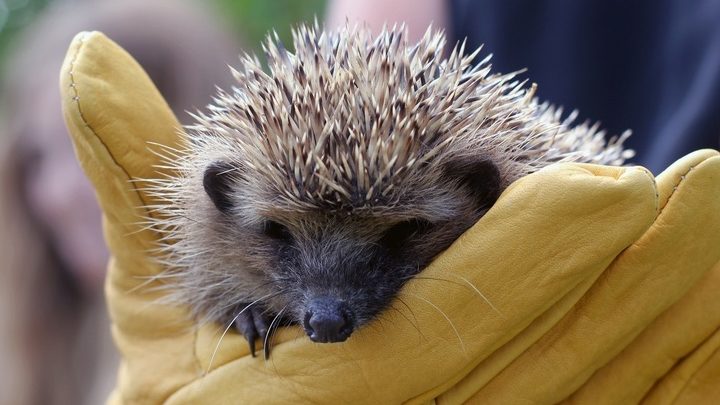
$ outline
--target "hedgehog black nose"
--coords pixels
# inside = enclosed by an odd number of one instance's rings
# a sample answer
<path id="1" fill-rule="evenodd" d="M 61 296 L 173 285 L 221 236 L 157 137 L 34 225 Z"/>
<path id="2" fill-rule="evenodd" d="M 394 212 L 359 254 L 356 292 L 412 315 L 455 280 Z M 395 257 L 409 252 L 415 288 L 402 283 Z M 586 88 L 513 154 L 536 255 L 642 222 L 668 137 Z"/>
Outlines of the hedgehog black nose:
<path id="1" fill-rule="evenodd" d="M 349 309 L 343 302 L 335 299 L 323 297 L 315 299 L 308 304 L 308 309 L 305 315 L 304 322 L 305 331 L 312 341 L 325 343 L 340 342 L 344 341 L 349 337 L 353 330 L 353 324 Z"/>

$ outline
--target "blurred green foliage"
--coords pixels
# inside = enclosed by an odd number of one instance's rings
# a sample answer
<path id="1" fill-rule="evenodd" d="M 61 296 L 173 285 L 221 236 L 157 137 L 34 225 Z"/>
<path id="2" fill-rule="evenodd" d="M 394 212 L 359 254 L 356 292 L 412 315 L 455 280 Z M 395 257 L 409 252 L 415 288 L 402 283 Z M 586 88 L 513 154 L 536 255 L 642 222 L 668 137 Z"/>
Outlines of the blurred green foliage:
<path id="1" fill-rule="evenodd" d="M 211 2 L 200 0 L 195 0 L 199 3 L 214 7 L 220 17 L 225 18 L 228 22 L 243 39 L 249 50 L 258 53 L 262 42 L 267 33 L 275 29 L 286 44 L 290 44 L 291 28 L 302 21 L 311 22 L 316 18 L 322 21 L 326 0 L 215 0 Z M 29 27 L 36 16 L 45 6 L 53 0 L 0 0 L 0 70 L 4 64 L 8 52 L 12 47 L 13 40 L 22 29 Z"/>
<path id="2" fill-rule="evenodd" d="M 4 64 L 5 57 L 12 44 L 12 39 L 26 26 L 31 23 L 38 13 L 51 0 L 0 0 L 0 64 Z"/>
<path id="3" fill-rule="evenodd" d="M 300 22 L 312 22 L 316 17 L 319 22 L 323 22 L 323 16 L 326 0 L 218 0 L 218 11 L 228 18 L 239 34 L 243 36 L 246 45 L 257 53 L 261 48 L 261 43 L 267 34 L 274 29 L 286 45 L 291 46 L 291 29 Z"/>

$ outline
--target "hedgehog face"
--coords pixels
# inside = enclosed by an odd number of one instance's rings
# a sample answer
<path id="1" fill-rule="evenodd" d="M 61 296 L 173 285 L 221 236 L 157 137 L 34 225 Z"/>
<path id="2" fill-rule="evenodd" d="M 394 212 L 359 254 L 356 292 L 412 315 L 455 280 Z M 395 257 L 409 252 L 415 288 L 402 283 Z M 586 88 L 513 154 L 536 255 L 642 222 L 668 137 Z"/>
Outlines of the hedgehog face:
<path id="1" fill-rule="evenodd" d="M 456 162 L 445 166 L 442 172 L 447 180 L 399 191 L 404 196 L 402 205 L 392 205 L 380 199 L 369 205 L 366 200 L 357 206 L 347 205 L 333 209 L 326 207 L 323 200 L 315 201 L 315 207 L 299 208 L 281 204 L 277 196 L 241 188 L 251 174 L 245 172 L 238 177 L 236 168 L 227 163 L 213 162 L 205 171 L 204 188 L 225 225 L 245 234 L 241 248 L 244 256 L 254 258 L 240 263 L 246 268 L 237 270 L 262 275 L 263 283 L 277 286 L 276 293 L 268 302 L 273 312 L 285 311 L 289 318 L 302 325 L 310 338 L 317 342 L 337 342 L 346 340 L 353 331 L 372 319 L 398 296 L 402 286 L 476 221 L 495 201 L 499 193 L 501 178 L 496 166 L 486 159 L 473 162 Z"/>

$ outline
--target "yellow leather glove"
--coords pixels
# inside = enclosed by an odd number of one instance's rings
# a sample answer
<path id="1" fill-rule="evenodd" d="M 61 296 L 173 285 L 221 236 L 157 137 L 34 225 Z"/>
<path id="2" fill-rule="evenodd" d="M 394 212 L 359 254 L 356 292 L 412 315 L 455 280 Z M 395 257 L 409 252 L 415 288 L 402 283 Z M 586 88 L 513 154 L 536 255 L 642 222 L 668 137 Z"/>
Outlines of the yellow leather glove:
<path id="1" fill-rule="evenodd" d="M 211 358 L 223 328 L 219 325 L 194 326 L 185 308 L 157 304 L 160 294 L 147 279 L 160 271 L 150 253 L 158 234 L 142 227 L 139 219 L 153 200 L 134 179 L 162 176 L 158 157 L 151 152 L 148 141 L 171 146 L 185 141 L 177 120 L 140 66 L 124 51 L 100 33 L 80 33 L 72 42 L 60 75 L 64 114 L 81 164 L 95 186 L 104 214 L 105 237 L 112 253 L 106 287 L 114 338 L 123 358 L 112 403 L 430 403 L 528 403 L 695 403 L 720 398 L 720 225 L 720 155 L 713 150 L 698 151 L 678 161 L 655 180 L 646 169 L 569 164 L 554 165 L 515 182 L 488 213 L 423 272 L 423 277 L 452 281 L 413 280 L 404 289 L 409 307 L 398 306 L 382 314 L 376 324 L 357 331 L 347 343 L 327 345 L 313 344 L 296 326 L 279 330 L 270 360 L 251 357 L 241 335 L 231 332 L 223 340 L 211 365 Z"/>

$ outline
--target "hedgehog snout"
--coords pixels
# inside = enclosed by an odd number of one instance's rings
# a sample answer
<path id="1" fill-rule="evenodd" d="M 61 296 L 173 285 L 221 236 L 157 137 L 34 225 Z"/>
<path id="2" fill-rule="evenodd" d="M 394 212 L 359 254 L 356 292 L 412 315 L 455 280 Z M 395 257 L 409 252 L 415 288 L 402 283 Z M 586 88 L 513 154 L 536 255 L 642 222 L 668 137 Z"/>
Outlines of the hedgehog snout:
<path id="1" fill-rule="evenodd" d="M 340 300 L 330 297 L 322 297 L 311 300 L 307 307 L 303 323 L 304 328 L 308 336 L 312 341 L 320 343 L 326 343 L 343 342 L 350 336 L 354 329 L 354 323 L 352 313 L 346 303 Z"/>

